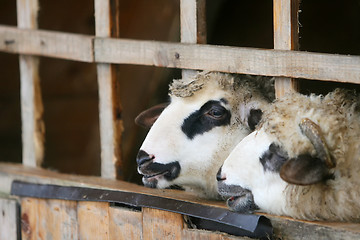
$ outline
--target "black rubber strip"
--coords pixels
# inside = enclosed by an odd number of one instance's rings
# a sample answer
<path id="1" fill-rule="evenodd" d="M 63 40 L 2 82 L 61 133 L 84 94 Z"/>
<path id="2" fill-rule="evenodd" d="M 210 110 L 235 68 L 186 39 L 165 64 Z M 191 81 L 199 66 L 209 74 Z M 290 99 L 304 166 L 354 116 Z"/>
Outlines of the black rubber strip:
<path id="1" fill-rule="evenodd" d="M 192 217 L 194 217 L 196 222 L 204 229 L 221 231 L 235 235 L 270 239 L 273 233 L 273 230 L 269 219 L 261 215 L 241 214 L 222 208 L 207 206 L 195 203 L 158 196 L 153 196 L 140 193 L 90 188 L 64 186 L 43 184 L 37 184 L 18 181 L 13 181 L 11 189 L 11 194 L 23 197 L 30 197 L 50 199 L 57 199 L 79 201 L 98 201 L 125 204 L 134 207 L 144 207 L 158 209 L 178 213 Z"/>

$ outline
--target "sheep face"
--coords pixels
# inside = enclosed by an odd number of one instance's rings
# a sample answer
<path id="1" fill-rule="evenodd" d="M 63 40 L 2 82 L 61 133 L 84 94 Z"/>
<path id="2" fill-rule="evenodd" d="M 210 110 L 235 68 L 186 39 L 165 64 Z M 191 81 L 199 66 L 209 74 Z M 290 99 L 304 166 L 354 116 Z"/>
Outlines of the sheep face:
<path id="1" fill-rule="evenodd" d="M 165 188 L 180 187 L 186 190 L 192 191 L 201 196 L 212 198 L 218 197 L 216 185 L 216 173 L 226 157 L 241 139 L 250 133 L 260 119 L 262 113 L 258 106 L 268 101 L 259 98 L 257 102 L 252 98 L 246 103 L 241 98 L 245 95 L 231 90 L 219 88 L 217 80 L 208 82 L 192 96 L 186 97 L 171 96 L 171 102 L 163 111 L 152 126 L 140 149 L 137 159 L 139 173 L 143 175 L 143 182 L 145 186 L 155 188 Z"/>
<path id="2" fill-rule="evenodd" d="M 306 96 L 299 94 L 292 94 L 272 104 L 264 114 L 258 128 L 246 137 L 237 145 L 224 162 L 217 175 L 219 194 L 228 199 L 227 204 L 232 210 L 242 212 L 251 212 L 257 209 L 273 214 L 284 215 L 311 220 L 326 219 L 345 219 L 344 212 L 336 206 L 343 205 L 337 202 L 339 198 L 351 202 L 352 197 L 338 196 L 338 189 L 345 188 L 349 183 L 341 187 L 337 186 L 341 175 L 347 180 L 353 175 L 357 174 L 357 167 L 350 167 L 345 158 L 349 144 L 358 144 L 358 120 L 353 120 L 352 131 L 348 131 L 349 119 L 357 119 L 352 102 L 347 100 L 346 94 L 338 90 L 324 97 Z M 317 201 L 317 205 L 312 204 Z"/>
<path id="3" fill-rule="evenodd" d="M 238 144 L 225 161 L 217 175 L 218 185 L 218 191 L 220 195 L 227 199 L 227 203 L 230 209 L 240 212 L 245 213 L 251 212 L 259 208 L 276 214 L 280 214 L 285 203 L 285 197 L 283 192 L 286 187 L 287 183 L 280 178 L 279 174 L 279 170 L 286 159 L 285 155 L 274 142 L 270 136 L 261 129 L 252 133 L 246 137 Z"/>

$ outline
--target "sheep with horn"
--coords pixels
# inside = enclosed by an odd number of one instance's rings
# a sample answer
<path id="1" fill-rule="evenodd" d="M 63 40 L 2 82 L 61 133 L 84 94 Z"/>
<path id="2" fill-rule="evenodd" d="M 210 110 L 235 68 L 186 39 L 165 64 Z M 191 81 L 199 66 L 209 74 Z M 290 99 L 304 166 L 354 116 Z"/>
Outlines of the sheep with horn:
<path id="1" fill-rule="evenodd" d="M 351 90 L 337 89 L 325 96 L 305 96 L 298 93 L 292 93 L 274 102 L 270 108 L 264 112 L 263 117 L 256 130 L 242 140 L 227 158 L 217 175 L 219 193 L 227 199 L 228 206 L 235 211 L 244 212 L 262 211 L 273 214 L 284 215 L 299 219 L 312 220 L 343 221 L 360 221 L 360 98 Z"/>

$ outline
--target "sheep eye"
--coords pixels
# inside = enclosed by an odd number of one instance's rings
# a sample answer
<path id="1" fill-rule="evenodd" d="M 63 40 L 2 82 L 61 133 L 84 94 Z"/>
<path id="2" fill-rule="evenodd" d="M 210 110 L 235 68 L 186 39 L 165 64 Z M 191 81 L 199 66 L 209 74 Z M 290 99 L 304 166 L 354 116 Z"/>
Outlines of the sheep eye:
<path id="1" fill-rule="evenodd" d="M 222 107 L 214 107 L 212 108 L 205 114 L 215 119 L 220 119 L 225 115 L 226 111 L 226 109 Z"/>

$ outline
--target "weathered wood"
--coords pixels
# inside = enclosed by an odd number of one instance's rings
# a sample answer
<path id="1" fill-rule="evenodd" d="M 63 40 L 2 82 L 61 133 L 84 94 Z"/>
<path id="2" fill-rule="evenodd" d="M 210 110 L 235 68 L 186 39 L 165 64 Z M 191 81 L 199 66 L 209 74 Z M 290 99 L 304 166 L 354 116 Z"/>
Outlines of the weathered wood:
<path id="1" fill-rule="evenodd" d="M 99 239 L 105 239 L 103 240 L 109 239 L 109 214 L 108 209 L 110 204 L 106 202 L 90 202 L 82 201 L 78 202 L 78 206 L 77 211 L 78 215 L 79 235 L 79 239 L 89 240 L 92 239 L 96 240 Z"/>
<path id="2" fill-rule="evenodd" d="M 41 166 L 44 154 L 44 136 L 45 128 L 43 118 L 43 107 L 40 88 L 39 67 L 39 61 L 38 57 L 20 55 L 19 60 L 20 68 L 21 94 L 21 108 L 23 153 L 22 151 L 23 164 L 30 166 Z M 17 0 L 17 19 L 19 28 L 30 29 L 37 29 L 38 0 Z"/>
<path id="3" fill-rule="evenodd" d="M 141 193 L 151 196 L 158 196 L 186 201 L 213 207 L 218 208 L 226 208 L 225 202 L 220 201 L 212 201 L 198 198 L 195 196 L 186 192 L 173 190 L 152 189 L 121 181 L 107 179 L 103 179 L 98 177 L 89 177 L 77 176 L 66 174 L 62 174 L 41 169 L 28 167 L 17 164 L 0 163 L 0 191 L 9 192 L 9 184 L 15 179 L 29 182 L 47 184 L 53 184 L 69 186 L 77 186 L 133 192 Z M 310 231 L 298 231 L 297 239 L 316 239 L 315 236 L 320 236 L 322 231 L 328 235 L 332 235 L 334 240 L 339 236 L 351 236 L 355 239 L 360 238 L 360 229 L 359 224 L 353 223 L 340 223 L 318 222 L 300 221 L 289 218 L 269 215 L 264 216 L 270 218 L 277 234 L 292 235 L 291 230 L 286 227 L 291 224 L 295 226 L 312 230 Z M 197 233 L 188 233 L 191 235 L 197 236 Z M 185 231 L 195 231 L 189 229 Z M 205 234 L 198 234 L 201 236 Z"/>
<path id="4" fill-rule="evenodd" d="M 15 199 L 3 198 L 0 196 L 0 240 L 16 240 L 20 239 L 19 233 L 20 227 L 20 222 L 18 218 L 19 208 L 16 200 Z"/>
<path id="5" fill-rule="evenodd" d="M 242 237 L 237 237 L 229 235 L 225 233 L 208 231 L 207 230 L 195 229 L 184 229 L 182 235 L 182 239 L 187 239 L 206 240 L 250 240 L 254 238 Z"/>
<path id="6" fill-rule="evenodd" d="M 107 64 L 97 64 L 97 70 L 99 93 L 100 137 L 101 141 L 101 176 L 105 178 L 116 179 L 123 179 L 124 175 L 120 172 L 124 164 L 121 158 L 121 137 L 123 130 L 123 125 L 121 117 L 122 109 L 121 109 L 119 89 L 120 88 L 118 79 L 119 75 L 115 65 Z M 119 37 L 119 0 L 112 1 L 95 0 L 96 35 L 102 37 Z"/>
<path id="7" fill-rule="evenodd" d="M 127 208 L 111 206 L 109 209 L 109 240 L 119 240 L 138 239 L 142 239 L 142 212 L 133 210 Z"/>
<path id="8" fill-rule="evenodd" d="M 298 33 L 299 29 L 298 22 L 299 0 L 273 0 L 274 15 L 274 49 L 285 50 L 298 50 Z M 297 91 L 299 88 L 298 81 L 292 78 L 277 77 L 275 80 L 275 87 L 276 97 L 282 97 L 286 92 Z"/>
<path id="9" fill-rule="evenodd" d="M 314 53 L 297 51 L 272 50 L 249 48 L 221 46 L 216 46 L 197 44 L 168 43 L 164 42 L 118 39 L 101 38 L 95 38 L 95 61 L 99 62 L 125 64 L 134 64 L 187 69 L 198 69 L 247 74 L 301 78 L 345 82 L 360 83 L 360 57 L 331 54 Z"/>
<path id="10" fill-rule="evenodd" d="M 323 223 L 319 222 L 317 223 L 305 221 L 296 221 L 292 219 L 275 217 L 276 218 L 271 218 L 274 229 L 274 234 L 278 239 L 295 240 L 311 239 L 332 240 L 336 240 L 341 239 L 346 240 L 359 239 L 360 235 L 360 231 L 359 224 L 353 224 L 349 223 L 345 224 L 347 229 L 342 229 L 343 223 Z"/>
<path id="11" fill-rule="evenodd" d="M 183 218 L 181 214 L 173 213 L 160 210 L 147 208 L 143 208 L 143 240 L 150 239 L 148 240 L 157 239 L 181 239 L 181 237 L 183 226 Z"/>
<path id="12" fill-rule="evenodd" d="M 181 32 L 181 43 L 193 43 L 206 44 L 206 11 L 205 7 L 206 3 L 206 0 L 180 0 L 180 10 Z"/>
<path id="13" fill-rule="evenodd" d="M 51 57 L 86 62 L 93 62 L 93 37 L 91 36 L 78 34 L 57 32 L 53 31 L 28 29 L 19 29 L 12 27 L 0 25 L 0 51 L 11 53 L 17 53 L 29 55 L 35 55 Z"/>
<path id="14" fill-rule="evenodd" d="M 146 41 L 122 39 L 98 38 L 94 38 L 95 50 L 95 62 L 102 63 L 147 65 L 162 67 L 190 69 L 200 69 L 236 73 L 287 77 L 331 81 L 347 82 L 360 84 L 360 57 L 334 54 L 329 54 L 295 51 L 289 51 L 234 47 L 176 43 L 172 43 L 156 41 Z M 65 54 L 56 51 L 48 52 L 37 50 L 31 53 L 26 47 L 27 43 L 21 44 L 22 48 L 15 48 L 10 51 L 11 39 L 4 38 L 4 34 L 0 34 L 0 51 L 23 54 L 33 54 L 66 59 L 72 54 Z M 21 31 L 29 32 L 38 38 L 42 38 L 46 41 L 51 41 L 51 39 L 56 39 L 56 34 L 62 35 L 62 33 L 48 31 L 28 30 L 21 30 L 9 27 L 4 27 L 17 34 L 27 35 Z M 91 36 L 70 35 L 87 46 L 91 40 Z M 86 50 L 80 52 L 87 52 L 92 48 L 86 47 Z M 7 42 L 9 46 L 5 47 L 4 42 Z M 2 30 L 3 26 L 0 26 L 0 33 Z M 79 37 L 85 37 L 82 41 Z M 74 60 L 83 61 L 78 58 Z"/>
<path id="15" fill-rule="evenodd" d="M 79 239 L 77 220 L 77 203 L 74 201 L 54 200 L 56 199 L 49 200 L 30 198 L 23 198 L 21 202 L 21 221 L 22 239 L 57 239 L 61 240 L 74 239 Z"/>
<path id="16" fill-rule="evenodd" d="M 180 35 L 182 43 L 191 43 L 206 44 L 206 11 L 205 7 L 206 3 L 206 0 L 181 0 L 180 3 Z M 192 70 L 182 70 L 182 78 L 187 78 L 192 76 L 196 74 L 196 71 Z"/>

